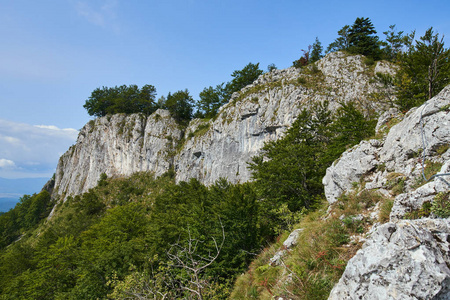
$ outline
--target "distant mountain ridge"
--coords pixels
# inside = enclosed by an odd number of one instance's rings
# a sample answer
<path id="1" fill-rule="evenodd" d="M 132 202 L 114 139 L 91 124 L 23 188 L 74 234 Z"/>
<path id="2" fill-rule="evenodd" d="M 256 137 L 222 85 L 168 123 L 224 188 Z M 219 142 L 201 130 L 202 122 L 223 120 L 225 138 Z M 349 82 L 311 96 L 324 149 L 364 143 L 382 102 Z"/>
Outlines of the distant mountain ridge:
<path id="1" fill-rule="evenodd" d="M 19 200 L 19 198 L 26 194 L 30 195 L 34 193 L 38 193 L 42 188 L 45 183 L 50 179 L 48 178 L 26 178 L 12 179 L 0 178 L 0 212 L 5 212 L 14 207 Z"/>

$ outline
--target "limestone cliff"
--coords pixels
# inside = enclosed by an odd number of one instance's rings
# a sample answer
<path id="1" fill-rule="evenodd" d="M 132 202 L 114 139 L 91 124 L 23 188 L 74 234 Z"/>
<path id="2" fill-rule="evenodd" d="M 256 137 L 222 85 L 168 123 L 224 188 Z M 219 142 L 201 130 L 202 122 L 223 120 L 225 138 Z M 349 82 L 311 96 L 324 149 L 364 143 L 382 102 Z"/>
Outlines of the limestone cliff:
<path id="1" fill-rule="evenodd" d="M 440 93 L 421 106 L 410 110 L 405 116 L 391 111 L 382 116 L 378 126 L 381 137 L 377 140 L 365 141 L 347 151 L 329 168 L 323 181 L 327 198 L 330 203 L 336 202 L 341 194 L 352 191 L 356 182 L 364 190 L 373 190 L 394 199 L 389 224 L 375 224 L 367 236 L 366 242 L 353 258 L 349 261 L 342 277 L 331 293 L 330 299 L 450 299 L 450 221 L 425 211 L 424 202 L 431 207 L 438 198 L 443 199 L 450 194 L 450 85 Z M 448 174 L 424 180 L 422 173 L 425 169 L 427 179 L 434 174 Z M 388 124 L 394 121 L 399 122 L 388 131 Z M 449 210 L 449 205 L 442 201 L 443 210 Z M 415 219 L 426 214 L 430 214 L 428 218 Z"/>
<path id="2" fill-rule="evenodd" d="M 139 171 L 153 171 L 157 176 L 161 175 L 169 169 L 173 162 L 171 152 L 181 138 L 181 132 L 176 123 L 166 110 L 158 110 L 148 118 L 141 115 L 135 114 L 128 116 L 120 114 L 99 118 L 89 122 L 81 129 L 76 143 L 60 158 L 57 168 L 55 179 L 55 189 L 59 195 L 75 195 L 83 193 L 96 186 L 101 174 L 104 173 L 109 176 L 126 176 Z"/>
<path id="3" fill-rule="evenodd" d="M 104 173 L 109 176 L 125 176 L 140 171 L 153 171 L 158 176 L 173 167 L 176 173 L 176 180 L 181 182 L 195 177 L 205 184 L 210 184 L 222 177 L 232 182 L 245 182 L 251 178 L 246 164 L 261 148 L 265 142 L 278 139 L 293 122 L 300 111 L 314 101 L 329 101 L 332 109 L 338 107 L 340 101 L 355 101 L 367 111 L 383 108 L 384 103 L 374 101 L 369 96 L 380 92 L 381 88 L 373 79 L 375 72 L 392 72 L 392 68 L 382 62 L 369 66 L 365 64 L 362 56 L 350 56 L 339 52 L 330 54 L 313 66 L 301 69 L 292 68 L 274 71 L 262 75 L 252 84 L 232 96 L 230 102 L 222 107 L 218 115 L 214 120 L 204 121 L 196 119 L 182 132 L 175 122 L 166 111 L 159 110 L 147 118 L 139 115 L 116 115 L 103 117 L 89 122 L 80 132 L 77 142 L 61 158 L 57 167 L 55 187 L 58 194 L 67 196 L 83 193 L 97 184 L 100 174 Z"/>

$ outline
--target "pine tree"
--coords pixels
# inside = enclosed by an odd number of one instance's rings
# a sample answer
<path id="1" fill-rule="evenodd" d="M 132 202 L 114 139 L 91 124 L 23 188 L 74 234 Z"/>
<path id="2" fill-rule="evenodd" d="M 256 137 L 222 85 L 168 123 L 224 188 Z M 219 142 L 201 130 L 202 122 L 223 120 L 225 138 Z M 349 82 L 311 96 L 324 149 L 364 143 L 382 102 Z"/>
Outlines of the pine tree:
<path id="1" fill-rule="evenodd" d="M 323 48 L 320 41 L 319 40 L 317 36 L 312 46 L 312 50 L 310 56 L 310 61 L 311 63 L 315 62 L 319 60 L 323 57 L 322 50 L 323 52 Z"/>
<path id="2" fill-rule="evenodd" d="M 400 62 L 401 67 L 396 76 L 395 80 L 395 84 L 397 88 L 397 103 L 402 110 L 408 110 L 413 107 L 421 104 L 434 96 L 443 88 L 450 83 L 450 50 L 444 47 L 443 37 L 439 39 L 439 34 L 434 32 L 431 26 L 426 32 L 413 46 L 412 42 L 414 39 L 414 32 L 407 37 L 409 50 L 401 55 Z"/>
<path id="3" fill-rule="evenodd" d="M 375 59 L 379 58 L 380 54 L 380 50 L 379 39 L 376 35 L 376 31 L 372 23 L 369 18 L 357 18 L 352 26 L 349 30 L 349 44 L 350 42 L 349 50 L 351 53 L 360 54 L 371 57 Z"/>
<path id="4" fill-rule="evenodd" d="M 350 46 L 349 32 L 350 26 L 346 25 L 338 31 L 338 33 L 339 37 L 327 47 L 326 52 L 326 53 L 339 51 L 348 50 Z"/>

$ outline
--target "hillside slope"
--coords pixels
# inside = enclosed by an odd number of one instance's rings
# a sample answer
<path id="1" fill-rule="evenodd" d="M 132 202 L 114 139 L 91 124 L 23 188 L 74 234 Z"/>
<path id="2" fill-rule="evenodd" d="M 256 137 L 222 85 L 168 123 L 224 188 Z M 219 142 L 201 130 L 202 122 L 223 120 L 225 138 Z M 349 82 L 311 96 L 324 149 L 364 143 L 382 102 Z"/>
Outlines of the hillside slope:
<path id="1" fill-rule="evenodd" d="M 421 106 L 412 109 L 404 115 L 393 109 L 379 117 L 376 139 L 366 140 L 344 152 L 327 170 L 323 182 L 328 202 L 323 209 L 304 218 L 289 236 L 283 235 L 281 240 L 263 251 L 250 267 L 249 271 L 239 278 L 231 298 L 280 299 L 327 299 L 333 300 L 344 299 L 450 299 L 450 203 L 450 85 Z"/>

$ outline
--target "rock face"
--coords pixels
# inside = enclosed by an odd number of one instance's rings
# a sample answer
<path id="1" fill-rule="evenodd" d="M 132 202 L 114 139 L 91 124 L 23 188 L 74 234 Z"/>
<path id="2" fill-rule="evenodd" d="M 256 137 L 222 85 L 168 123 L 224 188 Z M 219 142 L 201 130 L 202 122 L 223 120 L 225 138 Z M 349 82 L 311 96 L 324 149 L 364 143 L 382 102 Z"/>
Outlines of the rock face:
<path id="1" fill-rule="evenodd" d="M 216 119 L 208 121 L 194 119 L 182 133 L 167 111 L 159 110 L 148 118 L 137 115 L 117 115 L 104 117 L 91 121 L 81 130 L 76 144 L 62 156 L 57 168 L 55 187 L 58 194 L 66 196 L 80 194 L 95 186 L 101 173 L 105 173 L 109 176 L 126 176 L 139 171 L 152 171 L 158 176 L 174 167 L 177 181 L 185 181 L 195 177 L 208 186 L 220 178 L 225 178 L 234 183 L 247 181 L 251 179 L 247 164 L 266 142 L 281 138 L 285 131 L 294 121 L 300 111 L 314 101 L 329 101 L 331 109 L 338 107 L 338 101 L 348 102 L 363 99 L 365 108 L 375 104 L 366 96 L 380 90 L 379 85 L 370 80 L 374 75 L 373 67 L 365 66 L 362 56 L 349 56 L 339 52 L 330 54 L 317 63 L 316 67 L 300 69 L 292 68 L 277 70 L 262 75 L 253 83 L 232 96 L 230 102 L 221 108 Z M 383 62 L 376 66 L 379 70 L 390 70 Z"/>
<path id="2" fill-rule="evenodd" d="M 387 135 L 379 140 L 364 141 L 343 153 L 340 159 L 327 169 L 327 173 L 323 180 L 326 196 L 329 203 L 334 203 L 342 193 L 351 190 L 354 182 L 365 181 L 365 189 L 385 189 L 391 185 L 397 180 L 403 180 L 404 192 L 414 193 L 414 187 L 421 178 L 422 168 L 422 161 L 425 165 L 434 163 L 442 165 L 441 173 L 447 172 L 450 156 L 448 149 L 450 142 L 450 112 L 448 108 L 450 104 L 450 86 L 446 86 L 438 95 L 419 107 L 411 109 L 404 117 L 388 112 L 391 116 L 391 121 L 398 117 L 404 119 L 392 127 Z M 422 190 L 433 189 L 428 194 L 435 194 L 446 189 L 447 185 L 436 178 L 435 180 L 423 186 Z M 383 126 L 379 125 L 379 131 L 383 131 Z M 405 196 L 399 195 L 399 199 Z M 384 115 L 380 120 L 384 120 Z"/>
<path id="3" fill-rule="evenodd" d="M 376 228 L 369 239 L 365 244 L 349 262 L 343 275 L 330 294 L 329 300 L 354 299 L 380 300 L 395 299 L 450 299 L 450 270 L 447 265 L 450 260 L 449 236 L 450 232 L 450 221 L 446 219 L 423 219 L 419 220 L 403 221 L 396 223 L 387 223 Z"/>
<path id="4" fill-rule="evenodd" d="M 450 173 L 450 85 L 438 95 L 421 106 L 413 109 L 404 116 L 389 110 L 379 119 L 378 130 L 382 137 L 378 140 L 364 141 L 346 152 L 329 168 L 323 180 L 327 200 L 331 203 L 336 202 L 341 194 L 351 191 L 355 182 L 366 190 L 376 190 L 386 197 L 394 197 L 393 206 L 390 215 L 390 223 L 374 225 L 363 246 L 349 262 L 339 282 L 332 291 L 328 299 L 450 299 L 450 236 L 450 219 L 430 219 L 404 220 L 410 213 L 420 210 L 425 202 L 433 202 L 438 193 L 448 193 L 450 189 L 450 176 L 436 177 L 428 182 L 422 179 L 422 165 L 426 169 L 433 165 L 433 173 L 443 174 Z M 388 125 L 394 121 L 399 122 L 386 133 Z"/>
<path id="5" fill-rule="evenodd" d="M 283 243 L 282 249 L 278 250 L 275 254 L 270 260 L 270 264 L 273 266 L 282 264 L 281 263 L 281 259 L 286 255 L 287 251 L 291 249 L 293 246 L 297 244 L 300 233 L 305 229 L 299 228 L 301 229 L 296 229 L 292 231 L 288 237 Z"/>
<path id="6" fill-rule="evenodd" d="M 96 186 L 101 174 L 104 173 L 109 176 L 126 176 L 139 171 L 153 171 L 158 177 L 168 170 L 173 162 L 170 157 L 176 142 L 181 139 L 181 132 L 168 112 L 164 110 L 158 110 L 148 118 L 137 114 L 126 116 L 122 114 L 99 118 L 88 123 L 80 132 L 76 143 L 61 157 L 57 167 L 55 184 L 58 194 L 67 195 L 75 195 L 83 193 Z"/>
<path id="7" fill-rule="evenodd" d="M 177 181 L 185 181 L 191 178 L 196 178 L 206 184 L 212 184 L 222 176 L 232 182 L 244 182 L 250 180 L 251 176 L 250 172 L 247 168 L 247 163 L 255 156 L 265 143 L 282 137 L 284 132 L 294 121 L 299 113 L 313 101 L 329 101 L 331 110 L 338 107 L 338 101 L 348 102 L 357 99 L 366 99 L 368 94 L 379 90 L 379 86 L 369 80 L 373 74 L 364 63 L 361 56 L 349 56 L 338 52 L 329 55 L 317 63 L 317 69 L 300 70 L 293 68 L 278 70 L 262 75 L 252 84 L 244 88 L 240 93 L 236 93 L 228 104 L 222 107 L 217 119 L 208 123 L 209 130 L 202 135 L 188 140 L 183 148 L 175 158 L 176 176 Z M 193 128 L 188 128 L 186 132 L 194 132 L 198 124 L 194 123 Z M 373 101 L 366 102 L 373 105 Z"/>

